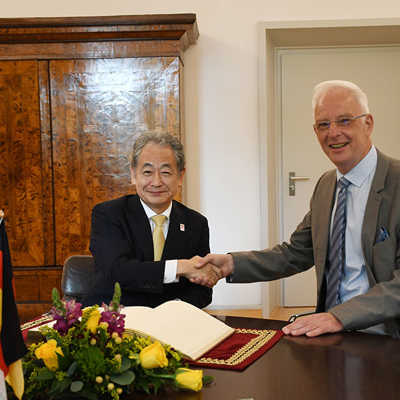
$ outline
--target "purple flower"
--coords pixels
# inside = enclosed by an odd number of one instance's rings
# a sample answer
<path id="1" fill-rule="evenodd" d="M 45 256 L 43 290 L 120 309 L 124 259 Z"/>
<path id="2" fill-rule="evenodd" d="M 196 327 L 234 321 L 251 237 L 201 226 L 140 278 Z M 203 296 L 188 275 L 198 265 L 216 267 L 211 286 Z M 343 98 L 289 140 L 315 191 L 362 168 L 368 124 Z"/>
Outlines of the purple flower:
<path id="1" fill-rule="evenodd" d="M 76 303 L 75 300 L 70 300 L 65 304 L 66 308 L 66 313 L 65 317 L 67 320 L 68 327 L 70 327 L 77 322 L 82 315 L 82 311 L 81 308 L 82 304 L 80 303 Z"/>
<path id="2" fill-rule="evenodd" d="M 60 317 L 58 320 L 58 318 L 54 318 L 56 319 L 56 322 L 53 327 L 56 330 L 62 335 L 65 335 L 68 331 L 68 326 L 66 321 L 64 318 Z"/>
<path id="3" fill-rule="evenodd" d="M 125 315 L 119 312 L 121 308 L 120 306 L 117 311 L 112 311 L 110 306 L 103 303 L 102 306 L 104 310 L 101 314 L 100 322 L 108 322 L 108 332 L 111 336 L 115 331 L 121 337 L 124 331 L 125 321 L 124 322 Z"/>
<path id="4" fill-rule="evenodd" d="M 68 332 L 69 328 L 73 326 L 78 321 L 82 314 L 81 307 L 81 303 L 78 303 L 73 300 L 66 301 L 62 299 L 62 303 L 65 309 L 58 307 L 52 307 L 50 311 L 51 314 L 56 321 L 54 327 L 61 335 L 65 335 Z"/>

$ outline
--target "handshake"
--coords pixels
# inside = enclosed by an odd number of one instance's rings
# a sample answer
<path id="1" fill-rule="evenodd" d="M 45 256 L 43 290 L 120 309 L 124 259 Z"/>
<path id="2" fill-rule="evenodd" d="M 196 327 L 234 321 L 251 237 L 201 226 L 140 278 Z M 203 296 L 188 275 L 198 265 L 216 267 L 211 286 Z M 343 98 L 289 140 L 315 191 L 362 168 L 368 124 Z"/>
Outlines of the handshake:
<path id="1" fill-rule="evenodd" d="M 183 276 L 190 280 L 191 282 L 205 286 L 212 287 L 217 283 L 219 279 L 223 278 L 229 275 L 233 272 L 234 265 L 232 256 L 229 254 L 209 254 L 205 257 L 195 256 L 190 259 L 184 259 L 178 260 L 177 269 L 177 277 Z"/>

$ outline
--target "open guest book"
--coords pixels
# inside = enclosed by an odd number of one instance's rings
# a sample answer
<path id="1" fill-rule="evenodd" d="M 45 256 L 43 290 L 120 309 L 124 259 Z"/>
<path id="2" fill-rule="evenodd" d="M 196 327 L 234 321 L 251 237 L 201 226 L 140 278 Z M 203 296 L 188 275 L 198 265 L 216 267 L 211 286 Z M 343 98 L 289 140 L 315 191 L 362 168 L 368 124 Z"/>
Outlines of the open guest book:
<path id="1" fill-rule="evenodd" d="M 164 303 L 155 308 L 139 306 L 132 306 L 124 307 L 121 312 L 126 315 L 125 320 L 125 328 L 128 332 L 132 331 L 140 335 L 148 336 L 172 347 L 180 352 L 186 357 L 192 360 L 196 360 L 215 346 L 234 333 L 235 329 L 230 327 L 224 323 L 198 308 L 186 302 L 177 300 L 173 300 Z"/>

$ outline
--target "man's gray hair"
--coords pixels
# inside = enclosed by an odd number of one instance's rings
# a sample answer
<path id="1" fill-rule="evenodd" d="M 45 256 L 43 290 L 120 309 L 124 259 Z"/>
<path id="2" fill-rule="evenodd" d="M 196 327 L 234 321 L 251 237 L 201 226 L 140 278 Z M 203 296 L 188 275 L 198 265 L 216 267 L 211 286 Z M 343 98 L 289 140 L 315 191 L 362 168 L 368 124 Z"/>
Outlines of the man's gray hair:
<path id="1" fill-rule="evenodd" d="M 328 81 L 324 81 L 318 84 L 314 87 L 312 101 L 312 106 L 313 114 L 315 114 L 315 109 L 321 97 L 325 94 L 331 89 L 336 88 L 342 88 L 350 90 L 362 108 L 364 113 L 369 113 L 368 99 L 366 94 L 362 91 L 360 87 L 353 83 L 349 81 L 339 80 L 330 80 Z"/>
<path id="2" fill-rule="evenodd" d="M 181 172 L 185 169 L 185 159 L 183 147 L 179 139 L 172 135 L 167 133 L 149 132 L 143 134 L 137 138 L 133 146 L 132 154 L 131 159 L 131 168 L 137 168 L 138 160 L 143 149 L 148 143 L 153 143 L 157 144 L 161 146 L 169 146 L 173 150 L 175 157 L 177 165 L 178 171 Z"/>

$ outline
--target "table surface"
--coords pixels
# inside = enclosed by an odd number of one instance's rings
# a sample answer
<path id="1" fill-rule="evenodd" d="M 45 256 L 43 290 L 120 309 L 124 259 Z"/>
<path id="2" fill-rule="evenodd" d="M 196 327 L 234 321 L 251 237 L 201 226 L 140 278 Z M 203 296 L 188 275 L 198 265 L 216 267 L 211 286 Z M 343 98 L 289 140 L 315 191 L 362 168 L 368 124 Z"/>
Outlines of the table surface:
<path id="1" fill-rule="evenodd" d="M 182 392 L 174 393 L 164 393 L 158 396 L 139 396 L 135 395 L 135 399 L 224 400 L 259 400 L 263 399 L 280 400 L 377 400 L 400 400 L 400 341 L 389 337 L 358 332 L 337 333 L 314 338 L 285 336 L 267 352 L 242 372 L 225 370 L 205 369 L 204 373 L 212 376 L 216 379 L 210 386 L 197 393 Z M 280 329 L 288 322 L 254 318 L 222 317 L 223 321 L 233 327 L 253 329 Z"/>
<path id="2" fill-rule="evenodd" d="M 153 395 L 137 394 L 128 397 L 137 400 L 259 400 L 263 399 L 274 400 L 400 400 L 400 341 L 389 337 L 358 332 L 337 333 L 314 338 L 285 336 L 261 357 L 241 372 L 228 370 L 204 369 L 204 374 L 214 376 L 214 382 L 198 393 L 185 391 L 161 393 L 157 396 Z M 232 317 L 217 317 L 232 327 L 252 329 L 280 329 L 288 322 L 264 319 Z"/>

